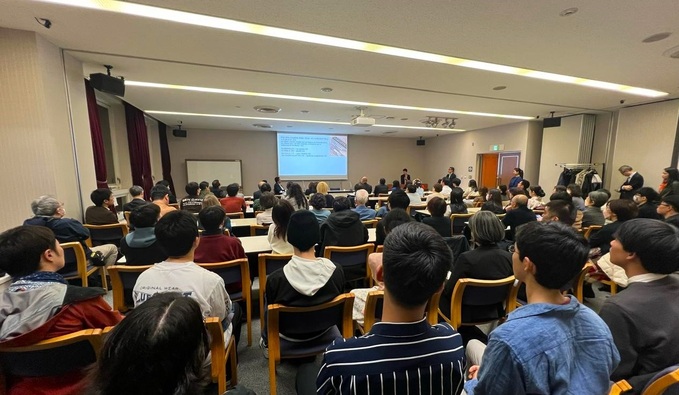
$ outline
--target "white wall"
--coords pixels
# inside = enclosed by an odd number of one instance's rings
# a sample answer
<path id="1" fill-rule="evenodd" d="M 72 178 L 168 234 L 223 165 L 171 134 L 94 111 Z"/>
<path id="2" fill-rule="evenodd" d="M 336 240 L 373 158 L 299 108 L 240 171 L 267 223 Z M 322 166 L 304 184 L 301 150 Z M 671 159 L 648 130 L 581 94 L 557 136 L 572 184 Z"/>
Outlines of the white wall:
<path id="1" fill-rule="evenodd" d="M 556 164 L 562 163 L 578 163 L 578 158 L 580 146 L 580 141 L 583 115 L 562 118 L 560 127 L 545 128 L 543 132 L 543 137 L 541 147 L 540 174 L 539 183 L 548 193 L 557 182 L 560 174 L 564 169 Z"/>

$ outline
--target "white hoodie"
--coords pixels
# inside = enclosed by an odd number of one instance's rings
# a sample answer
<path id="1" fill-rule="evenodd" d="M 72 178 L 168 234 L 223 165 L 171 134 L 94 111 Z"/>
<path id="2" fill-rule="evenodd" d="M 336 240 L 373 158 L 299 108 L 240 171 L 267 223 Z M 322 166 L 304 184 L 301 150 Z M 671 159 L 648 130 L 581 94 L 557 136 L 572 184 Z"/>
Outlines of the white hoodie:
<path id="1" fill-rule="evenodd" d="M 301 294 L 308 296 L 312 296 L 328 282 L 337 267 L 330 260 L 323 258 L 308 259 L 293 255 L 290 261 L 283 268 L 284 275 L 294 289 Z"/>

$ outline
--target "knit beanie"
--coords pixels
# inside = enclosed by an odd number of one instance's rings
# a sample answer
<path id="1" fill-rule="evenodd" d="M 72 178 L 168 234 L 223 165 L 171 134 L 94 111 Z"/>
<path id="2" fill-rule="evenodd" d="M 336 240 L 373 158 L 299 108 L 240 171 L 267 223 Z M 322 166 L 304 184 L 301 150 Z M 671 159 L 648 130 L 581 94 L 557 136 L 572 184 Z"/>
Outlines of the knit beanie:
<path id="1" fill-rule="evenodd" d="M 320 241 L 320 228 L 315 214 L 307 210 L 300 210 L 293 213 L 290 218 L 287 230 L 287 241 L 294 247 L 295 247 L 301 251 L 306 251 L 310 249 Z"/>

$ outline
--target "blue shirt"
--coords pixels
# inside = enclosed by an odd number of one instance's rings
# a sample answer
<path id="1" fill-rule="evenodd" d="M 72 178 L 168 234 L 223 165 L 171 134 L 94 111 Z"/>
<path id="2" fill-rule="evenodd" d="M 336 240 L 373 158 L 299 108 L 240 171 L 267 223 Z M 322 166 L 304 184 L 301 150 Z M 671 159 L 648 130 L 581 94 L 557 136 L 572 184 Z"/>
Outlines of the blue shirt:
<path id="1" fill-rule="evenodd" d="M 568 305 L 540 304 L 528 304 L 510 313 L 507 321 L 492 332 L 479 369 L 478 378 L 465 383 L 465 389 L 468 395 L 481 394 L 501 395 L 506 394 L 563 394 L 594 395 L 607 394 L 610 386 L 609 377 L 621 359 L 608 327 L 596 313 L 579 303 L 572 295 Z"/>
<path id="2" fill-rule="evenodd" d="M 358 213 L 362 221 L 365 220 L 369 220 L 374 219 L 376 215 L 376 211 L 375 210 L 365 206 L 366 205 L 360 205 L 353 209 L 352 210 Z"/>

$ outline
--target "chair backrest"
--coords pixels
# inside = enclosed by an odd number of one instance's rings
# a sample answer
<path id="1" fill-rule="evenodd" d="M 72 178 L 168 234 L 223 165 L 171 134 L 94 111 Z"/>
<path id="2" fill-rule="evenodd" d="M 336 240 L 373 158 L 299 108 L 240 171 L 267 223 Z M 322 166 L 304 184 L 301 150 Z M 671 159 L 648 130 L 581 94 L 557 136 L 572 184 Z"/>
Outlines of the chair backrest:
<path id="1" fill-rule="evenodd" d="M 138 278 L 144 271 L 152 267 L 152 265 L 136 266 L 115 265 L 107 268 L 111 280 L 113 295 L 113 309 L 122 312 L 130 310 L 134 308 L 134 302 L 132 298 L 132 292 Z"/>
<path id="2" fill-rule="evenodd" d="M 383 253 L 384 249 L 384 245 L 377 245 L 375 251 L 377 253 Z"/>
<path id="3" fill-rule="evenodd" d="M 19 347 L 0 347 L 0 364 L 5 375 L 24 377 L 60 376 L 73 371 L 83 369 L 96 362 L 99 356 L 102 344 L 101 339 L 101 329 L 87 329 L 42 341 L 32 345 Z"/>
<path id="4" fill-rule="evenodd" d="M 571 287 L 573 291 L 575 297 L 582 303 L 584 302 L 584 295 L 583 291 L 585 280 L 586 275 L 589 271 L 594 266 L 589 260 L 583 267 L 574 280 Z"/>
<path id="5" fill-rule="evenodd" d="M 465 236 L 461 235 L 456 235 L 451 237 L 444 237 L 444 239 L 449 248 L 450 248 L 453 255 L 453 262 L 451 262 L 451 271 L 453 264 L 461 254 L 470 250 L 469 243 Z"/>
<path id="6" fill-rule="evenodd" d="M 231 213 L 226 213 L 226 216 L 233 219 L 242 218 L 240 219 L 244 218 L 244 213 L 242 212 L 233 212 Z"/>
<path id="7" fill-rule="evenodd" d="M 250 225 L 250 236 L 254 236 L 267 235 L 269 230 L 270 224 L 266 224 L 268 225 Z"/>
<path id="8" fill-rule="evenodd" d="M 463 234 L 463 230 L 469 220 L 473 216 L 473 212 L 468 214 L 451 214 L 450 218 L 451 222 L 451 231 L 453 235 L 459 235 Z"/>
<path id="9" fill-rule="evenodd" d="M 384 296 L 384 291 L 380 290 L 369 291 L 367 296 L 365 306 L 363 332 L 368 332 L 375 323 L 381 321 Z M 425 313 L 429 324 L 434 325 L 438 322 L 438 308 L 441 291 L 432 295 L 428 301 L 427 308 Z"/>
<path id="10" fill-rule="evenodd" d="M 69 242 L 67 243 L 61 243 L 61 246 L 64 250 L 64 256 L 65 264 L 63 268 L 58 271 L 61 274 L 75 272 L 81 273 L 79 272 L 87 269 L 87 259 L 84 248 L 80 242 Z"/>
<path id="11" fill-rule="evenodd" d="M 266 280 L 266 276 L 279 269 L 289 262 L 292 257 L 292 254 L 281 254 L 263 253 L 258 254 L 258 272 L 260 288 L 264 288 Z"/>
<path id="12" fill-rule="evenodd" d="M 463 322 L 462 317 L 462 311 L 465 306 L 471 307 L 476 306 L 488 306 L 500 303 L 504 303 L 506 313 L 513 310 L 516 305 L 516 294 L 513 289 L 515 280 L 514 276 L 510 276 L 506 278 L 497 280 L 483 280 L 468 278 L 459 279 L 453 290 L 451 298 L 451 311 L 442 315 L 450 317 L 450 325 L 457 329 L 460 325 L 467 324 L 476 324 L 495 320 L 496 318 L 491 319 L 480 322 Z"/>
<path id="13" fill-rule="evenodd" d="M 363 267 L 365 270 L 357 270 L 360 274 L 360 276 L 353 278 L 346 278 L 346 281 L 350 281 L 362 278 L 369 279 L 368 257 L 374 250 L 375 245 L 371 243 L 367 243 L 362 245 L 348 247 L 326 246 L 324 252 L 324 257 L 331 260 L 334 263 L 340 265 L 345 269 L 350 268 L 355 270 Z"/>
<path id="14" fill-rule="evenodd" d="M 125 211 L 123 212 L 124 216 L 125 219 L 129 226 L 130 222 L 130 217 L 131 211 Z"/>
<path id="15" fill-rule="evenodd" d="M 373 219 L 369 220 L 363 220 L 362 222 L 366 228 L 375 228 L 378 221 L 379 220 Z"/>
<path id="16" fill-rule="evenodd" d="M 584 232 L 584 237 L 587 241 L 594 233 L 596 233 L 603 227 L 600 225 L 589 225 Z"/>
<path id="17" fill-rule="evenodd" d="M 664 369 L 656 374 L 649 382 L 643 390 L 642 395 L 661 395 L 659 394 L 672 395 L 679 394 L 679 365 L 675 365 Z"/>
<path id="18" fill-rule="evenodd" d="M 242 287 L 241 292 L 248 291 L 249 293 L 250 288 L 249 284 L 250 280 L 248 258 L 241 258 L 239 259 L 224 262 L 212 263 L 198 263 L 198 265 L 219 275 L 223 280 L 226 287 L 233 284 L 241 283 Z M 233 295 L 229 294 L 232 300 L 238 300 L 242 298 L 242 293 L 234 293 Z"/>
<path id="19" fill-rule="evenodd" d="M 632 386 L 625 380 L 620 380 L 620 381 L 613 383 L 610 390 L 608 395 L 620 395 L 632 389 Z"/>
<path id="20" fill-rule="evenodd" d="M 114 244 L 118 246 L 120 245 L 120 240 L 129 233 L 127 224 L 119 223 L 118 224 L 98 225 L 93 225 L 85 224 L 84 226 L 89 229 L 90 237 L 93 246 L 105 244 Z"/>

